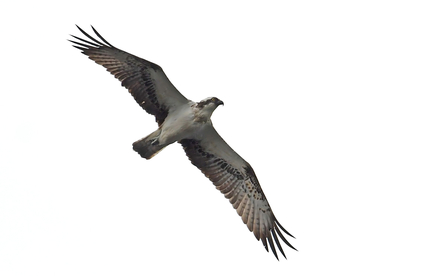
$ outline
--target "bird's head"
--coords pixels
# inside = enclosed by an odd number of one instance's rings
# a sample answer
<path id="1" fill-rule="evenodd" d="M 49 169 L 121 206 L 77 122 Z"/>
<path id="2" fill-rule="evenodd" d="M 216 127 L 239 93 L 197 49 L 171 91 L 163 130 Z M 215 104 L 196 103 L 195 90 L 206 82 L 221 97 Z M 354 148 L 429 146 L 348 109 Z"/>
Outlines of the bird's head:
<path id="1" fill-rule="evenodd" d="M 215 109 L 220 105 L 224 105 L 223 101 L 222 101 L 216 97 L 210 97 L 198 102 L 196 106 L 200 113 L 201 117 L 205 117 L 210 118 Z"/>

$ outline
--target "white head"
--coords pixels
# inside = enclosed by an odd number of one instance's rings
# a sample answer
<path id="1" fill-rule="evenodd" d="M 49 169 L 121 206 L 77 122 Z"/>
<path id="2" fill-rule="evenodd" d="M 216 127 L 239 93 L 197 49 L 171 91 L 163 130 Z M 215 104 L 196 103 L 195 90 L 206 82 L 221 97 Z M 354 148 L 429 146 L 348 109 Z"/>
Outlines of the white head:
<path id="1" fill-rule="evenodd" d="M 224 105 L 223 101 L 215 97 L 209 97 L 197 103 L 196 107 L 198 110 L 198 115 L 204 119 L 207 120 L 209 119 L 216 108 L 220 105 Z"/>

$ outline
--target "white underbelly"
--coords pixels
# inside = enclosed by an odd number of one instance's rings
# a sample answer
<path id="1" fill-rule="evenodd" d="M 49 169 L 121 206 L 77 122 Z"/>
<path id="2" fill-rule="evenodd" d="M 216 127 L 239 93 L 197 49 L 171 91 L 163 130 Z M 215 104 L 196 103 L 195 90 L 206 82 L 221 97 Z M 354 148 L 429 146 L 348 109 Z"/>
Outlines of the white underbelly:
<path id="1" fill-rule="evenodd" d="M 196 136 L 200 133 L 204 123 L 195 121 L 194 118 L 194 111 L 189 107 L 174 113 L 168 115 L 164 122 L 162 126 L 162 131 L 159 138 L 159 142 L 162 144 L 168 144 L 185 139 L 199 138 Z"/>

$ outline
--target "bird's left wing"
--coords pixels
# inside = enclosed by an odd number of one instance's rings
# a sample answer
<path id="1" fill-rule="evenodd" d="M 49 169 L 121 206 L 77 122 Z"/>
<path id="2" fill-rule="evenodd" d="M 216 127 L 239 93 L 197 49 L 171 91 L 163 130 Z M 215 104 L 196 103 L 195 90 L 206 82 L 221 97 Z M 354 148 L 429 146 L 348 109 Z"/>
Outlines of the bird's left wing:
<path id="1" fill-rule="evenodd" d="M 126 87 L 140 106 L 150 114 L 154 115 L 158 124 L 161 125 L 170 111 L 180 105 L 186 104 L 189 100 L 184 97 L 173 85 L 166 76 L 161 67 L 156 64 L 140 58 L 119 49 L 113 46 L 109 43 L 92 27 L 93 30 L 100 40 L 96 39 L 78 27 L 78 28 L 89 40 L 73 36 L 77 41 L 68 40 L 76 45 L 72 45 L 79 49 L 92 60 L 103 66 L 118 79 L 121 81 L 122 85 Z"/>
<path id="2" fill-rule="evenodd" d="M 255 174 L 251 166 L 234 151 L 221 137 L 211 124 L 204 129 L 202 138 L 200 140 L 192 139 L 184 139 L 180 141 L 185 151 L 192 163 L 202 171 L 226 197 L 237 211 L 249 230 L 253 232 L 256 238 L 261 240 L 266 250 L 268 251 L 269 245 L 276 258 L 278 258 L 274 243 L 274 241 L 285 258 L 285 255 L 277 236 L 278 236 L 290 247 L 295 249 L 285 238 L 280 230 L 291 236 L 279 223 L 276 219 L 262 190 Z"/>

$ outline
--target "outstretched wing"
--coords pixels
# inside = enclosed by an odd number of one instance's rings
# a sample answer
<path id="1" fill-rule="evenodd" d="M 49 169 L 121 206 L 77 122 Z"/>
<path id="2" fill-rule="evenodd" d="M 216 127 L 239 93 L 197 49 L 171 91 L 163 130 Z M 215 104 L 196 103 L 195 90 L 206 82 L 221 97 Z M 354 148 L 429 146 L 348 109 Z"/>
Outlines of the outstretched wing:
<path id="1" fill-rule="evenodd" d="M 281 230 L 293 238 L 279 223 L 276 219 L 271 209 L 251 166 L 236 153 L 221 137 L 211 124 L 209 127 L 205 129 L 201 140 L 189 139 L 184 139 L 180 141 L 185 151 L 192 163 L 202 171 L 226 197 L 237 211 L 249 230 L 253 232 L 256 238 L 261 240 L 267 252 L 269 245 L 276 258 L 278 258 L 273 240 L 285 258 L 285 255 L 277 236 L 290 247 L 296 250 L 285 238 L 281 232 Z"/>
<path id="2" fill-rule="evenodd" d="M 150 114 L 155 115 L 157 123 L 161 125 L 171 109 L 188 102 L 188 100 L 174 87 L 165 74 L 160 66 L 123 51 L 113 46 L 109 43 L 92 27 L 93 30 L 101 41 L 94 38 L 77 26 L 78 28 L 89 40 L 84 39 L 74 36 L 78 41 L 68 40 L 76 45 L 72 45 L 79 49 L 92 60 L 103 66 L 118 79 L 122 82 L 122 86 L 126 87 L 140 106 Z"/>

